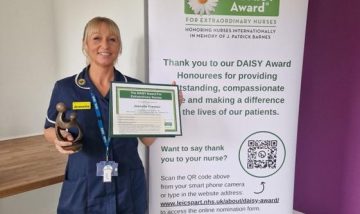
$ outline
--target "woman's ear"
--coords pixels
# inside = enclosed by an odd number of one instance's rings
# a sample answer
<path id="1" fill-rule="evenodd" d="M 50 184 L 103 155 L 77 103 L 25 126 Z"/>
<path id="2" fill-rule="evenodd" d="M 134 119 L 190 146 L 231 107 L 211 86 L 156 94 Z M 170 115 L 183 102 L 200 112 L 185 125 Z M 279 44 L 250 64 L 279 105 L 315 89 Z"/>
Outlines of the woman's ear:
<path id="1" fill-rule="evenodd" d="M 82 50 L 83 54 L 87 57 L 87 46 L 86 41 L 83 41 L 82 44 Z"/>

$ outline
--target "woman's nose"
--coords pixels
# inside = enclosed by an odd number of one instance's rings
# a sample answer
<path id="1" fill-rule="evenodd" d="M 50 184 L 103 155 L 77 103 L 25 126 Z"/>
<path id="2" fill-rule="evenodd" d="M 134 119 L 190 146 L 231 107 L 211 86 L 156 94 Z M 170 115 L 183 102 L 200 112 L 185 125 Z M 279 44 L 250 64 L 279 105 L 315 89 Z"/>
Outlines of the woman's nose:
<path id="1" fill-rule="evenodd" d="M 105 48 L 107 48 L 109 45 L 109 41 L 107 39 L 103 39 L 101 43 L 101 46 Z"/>

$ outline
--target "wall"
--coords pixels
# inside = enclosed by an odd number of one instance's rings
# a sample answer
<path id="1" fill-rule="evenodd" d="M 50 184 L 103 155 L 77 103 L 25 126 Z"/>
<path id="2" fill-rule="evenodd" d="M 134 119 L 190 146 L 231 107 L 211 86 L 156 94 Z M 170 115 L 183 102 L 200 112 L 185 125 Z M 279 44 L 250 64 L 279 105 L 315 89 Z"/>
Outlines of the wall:
<path id="1" fill-rule="evenodd" d="M 61 184 L 57 184 L 27 192 L 8 197 L 0 199 L 0 213 L 3 214 L 56 214 L 56 209 L 59 196 L 60 192 Z"/>
<path id="2" fill-rule="evenodd" d="M 358 40 L 360 36 L 360 14 L 358 10 L 360 3 L 356 1 L 309 1 L 309 7 L 303 73 L 300 109 L 297 155 L 294 208 L 309 214 L 350 214 L 359 213 L 360 207 L 359 199 L 360 195 L 360 158 L 357 153 L 360 149 L 360 134 L 358 130 L 360 123 L 360 71 L 360 44 Z"/>
<path id="3" fill-rule="evenodd" d="M 123 47 L 123 52 L 118 61 L 117 67 L 123 73 L 140 79 L 145 81 L 145 56 L 144 50 L 145 46 L 144 37 L 144 3 L 140 0 L 131 1 L 121 0 L 109 0 L 105 1 L 89 0 L 80 0 L 76 1 L 68 0 L 54 0 L 55 13 L 56 39 L 57 60 L 58 64 L 57 69 L 61 77 L 68 76 L 80 72 L 85 65 L 85 58 L 81 50 L 81 43 L 84 26 L 90 19 L 96 16 L 105 16 L 114 20 L 119 26 L 121 32 Z"/>
<path id="4" fill-rule="evenodd" d="M 60 78 L 77 73 L 85 66 L 85 59 L 81 50 L 82 31 L 87 21 L 94 16 L 107 16 L 117 22 L 121 30 L 123 43 L 123 53 L 119 60 L 117 67 L 126 74 L 145 81 L 144 2 L 139 0 L 129 2 L 125 0 L 107 0 L 106 2 L 93 0 L 81 0 L 77 1 L 65 0 L 36 0 L 32 1 L 18 0 L 1 2 L 0 13 L 0 23 L 2 27 L 0 34 L 0 95 L 1 99 L 0 112 L 7 112 L 0 117 L 0 140 L 10 139 L 16 137 L 36 135 L 42 133 L 46 110 L 54 81 Z"/>
<path id="5" fill-rule="evenodd" d="M 42 132 L 42 128 L 44 123 L 44 115 L 50 94 L 49 88 L 53 86 L 55 67 L 54 34 L 52 2 L 47 0 L 36 0 L 32 1 L 16 0 L 10 1 L 2 1 L 0 8 L 0 25 L 2 28 L 0 32 L 0 97 L 1 99 L 0 112 L 2 112 L 0 119 L 0 140 L 23 136 L 33 135 Z"/>
<path id="6" fill-rule="evenodd" d="M 144 2 L 140 0 L 129 1 L 125 0 L 107 0 L 103 1 L 89 0 L 34 0 L 30 1 L 24 0 L 14 0 L 10 1 L 0 0 L 0 25 L 2 29 L 0 33 L 0 112 L 2 112 L 0 119 L 0 145 L 2 140 L 25 136 L 42 134 L 50 95 L 55 81 L 60 78 L 78 73 L 85 65 L 85 58 L 82 53 L 81 48 L 82 31 L 87 21 L 94 16 L 105 16 L 113 19 L 119 26 L 122 34 L 123 52 L 116 66 L 125 74 L 144 81 L 146 76 L 145 68 L 144 13 Z M 22 214 L 29 213 L 46 214 L 55 213 L 60 188 L 59 184 L 5 198 L 0 200 L 0 214 Z M 139 146 L 140 154 L 143 161 L 146 153 L 144 146 Z"/>

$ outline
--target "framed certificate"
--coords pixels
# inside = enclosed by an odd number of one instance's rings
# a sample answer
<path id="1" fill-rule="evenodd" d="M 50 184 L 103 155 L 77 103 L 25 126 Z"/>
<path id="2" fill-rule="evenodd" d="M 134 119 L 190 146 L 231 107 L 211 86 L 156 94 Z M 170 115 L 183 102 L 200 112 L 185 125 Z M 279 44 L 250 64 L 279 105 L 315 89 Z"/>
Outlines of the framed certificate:
<path id="1" fill-rule="evenodd" d="M 140 84 L 117 82 L 112 82 L 111 86 L 110 111 L 110 124 L 109 129 L 111 137 L 144 136 L 175 136 L 182 135 L 178 91 L 179 93 L 178 87 L 174 85 L 144 84 Z"/>

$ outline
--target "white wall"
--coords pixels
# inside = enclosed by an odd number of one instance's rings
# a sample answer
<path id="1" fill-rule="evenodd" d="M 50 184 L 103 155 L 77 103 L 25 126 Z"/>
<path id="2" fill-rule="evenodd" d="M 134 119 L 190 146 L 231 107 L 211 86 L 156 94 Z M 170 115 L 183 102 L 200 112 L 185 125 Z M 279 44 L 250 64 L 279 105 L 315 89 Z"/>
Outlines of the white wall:
<path id="1" fill-rule="evenodd" d="M 102 1 L 92 0 L 79 0 L 75 1 L 69 0 L 34 0 L 30 1 L 22 0 L 14 0 L 10 1 L 0 0 L 0 25 L 2 29 L 0 33 L 0 112 L 2 112 L 0 119 L 0 140 L 32 135 L 42 133 L 46 110 L 53 85 L 56 79 L 78 73 L 85 66 L 85 59 L 81 50 L 81 43 L 83 28 L 87 21 L 95 16 L 105 16 L 113 19 L 120 27 L 123 43 L 123 53 L 120 57 L 117 67 L 125 74 L 144 80 L 145 76 L 144 49 L 144 2 L 140 0 L 129 1 L 125 0 L 106 0 Z"/>
<path id="2" fill-rule="evenodd" d="M 77 73 L 85 66 L 85 59 L 81 50 L 81 42 L 83 29 L 86 22 L 94 16 L 105 16 L 114 20 L 120 26 L 123 44 L 123 53 L 119 59 L 117 67 L 123 73 L 144 81 L 146 76 L 145 68 L 144 13 L 144 0 L 106 0 L 102 1 L 94 0 L 34 0 L 30 1 L 24 0 L 0 0 L 0 64 L 0 113 L 0 145 L 2 140 L 34 135 L 42 133 L 47 108 L 53 84 L 57 79 Z M 0 199 L 0 214 L 23 214 L 28 213 L 47 214 L 55 212 L 60 185 L 51 186 L 2 199 Z M 143 160 L 145 155 L 145 147 L 139 147 L 140 153 Z M 48 205 L 41 208 L 44 204 Z"/>
<path id="3" fill-rule="evenodd" d="M 122 72 L 131 76 L 144 80 L 145 75 L 144 64 L 144 4 L 142 0 L 134 0 L 130 1 L 124 0 L 107 0 L 103 1 L 93 0 L 54 0 L 55 12 L 56 40 L 57 45 L 57 54 L 58 70 L 62 76 L 67 76 L 79 72 L 85 65 L 85 58 L 82 53 L 81 48 L 81 42 L 84 26 L 90 19 L 96 16 L 105 16 L 114 20 L 119 26 L 121 33 L 123 45 L 123 54 L 120 56 L 117 67 Z"/>
<path id="4" fill-rule="evenodd" d="M 57 184 L 27 192 L 8 197 L 0 199 L 0 213 L 3 214 L 56 214 L 56 209 L 61 188 L 61 184 Z"/>
<path id="5" fill-rule="evenodd" d="M 44 122 L 44 113 L 48 104 L 48 98 L 51 91 L 48 89 L 53 86 L 55 67 L 55 61 L 53 19 L 52 2 L 47 0 L 35 0 L 31 1 L 21 0 L 12 0 L 10 1 L 0 0 L 0 64 L 0 110 L 1 114 L 0 119 L 0 140 L 4 139 L 33 134 L 41 132 Z"/>

